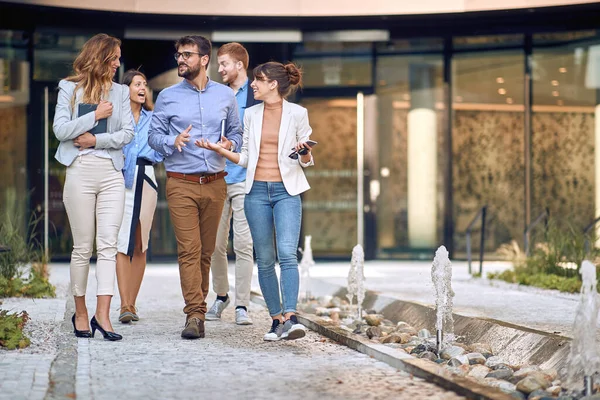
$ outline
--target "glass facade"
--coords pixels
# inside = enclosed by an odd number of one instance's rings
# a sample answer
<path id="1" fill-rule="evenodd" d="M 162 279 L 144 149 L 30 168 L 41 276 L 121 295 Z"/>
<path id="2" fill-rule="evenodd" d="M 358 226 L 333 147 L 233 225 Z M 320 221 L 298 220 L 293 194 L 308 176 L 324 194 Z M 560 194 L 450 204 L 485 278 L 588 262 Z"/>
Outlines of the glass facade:
<path id="1" fill-rule="evenodd" d="M 511 33 L 477 35 L 449 34 L 427 37 L 398 31 L 389 40 L 376 42 L 345 40 L 343 34 L 328 36 L 310 35 L 307 41 L 296 43 L 248 43 L 251 66 L 271 60 L 293 60 L 304 69 L 304 87 L 292 100 L 307 107 L 315 141 L 316 166 L 305 171 L 312 188 L 303 195 L 303 235 L 311 235 L 315 257 L 349 257 L 364 221 L 364 240 L 367 257 L 430 257 L 431 251 L 443 243 L 461 257 L 466 249 L 465 229 L 483 206 L 488 205 L 485 250 L 490 257 L 499 246 L 513 240 L 522 245 L 525 225 L 547 208 L 551 215 L 565 216 L 580 230 L 600 213 L 600 183 L 595 146 L 600 139 L 596 124 L 600 82 L 600 35 L 593 29 L 558 32 L 540 30 L 536 33 L 512 27 Z M 57 143 L 51 129 L 58 80 L 69 74 L 72 62 L 85 41 L 97 31 L 86 28 L 50 27 L 7 30 L 0 30 L 0 168 L 7 173 L 0 183 L 0 207 L 5 208 L 6 193 L 14 193 L 34 211 L 44 210 L 43 177 L 47 173 L 51 255 L 57 259 L 68 259 L 72 243 L 62 197 L 65 169 L 53 159 Z M 110 33 L 123 39 L 123 69 L 138 68 L 147 73 L 154 95 L 178 80 L 171 54 L 172 38 L 131 39 L 119 29 Z M 166 174 L 162 165 L 156 167 L 160 195 L 150 242 L 151 258 L 175 258 L 176 246 L 164 193 Z M 44 170 L 43 136 L 49 127 L 49 170 Z M 217 82 L 216 49 L 223 43 L 215 43 L 209 74 Z M 363 127 L 365 143 L 356 142 Z M 473 240 L 473 250 L 478 252 L 479 240 Z M 357 178 L 365 178 L 362 193 Z M 359 171 L 359 159 L 364 159 L 364 168 Z M 364 127 L 356 122 L 364 116 Z"/>
<path id="2" fill-rule="evenodd" d="M 23 216 L 22 226 L 24 230 L 28 221 L 29 193 L 27 182 L 28 171 L 27 164 L 27 138 L 28 120 L 27 109 L 29 102 L 29 78 L 30 64 L 27 57 L 29 38 L 26 32 L 11 30 L 0 30 L 0 169 L 2 177 L 0 181 L 0 212 L 7 210 L 14 210 Z"/>

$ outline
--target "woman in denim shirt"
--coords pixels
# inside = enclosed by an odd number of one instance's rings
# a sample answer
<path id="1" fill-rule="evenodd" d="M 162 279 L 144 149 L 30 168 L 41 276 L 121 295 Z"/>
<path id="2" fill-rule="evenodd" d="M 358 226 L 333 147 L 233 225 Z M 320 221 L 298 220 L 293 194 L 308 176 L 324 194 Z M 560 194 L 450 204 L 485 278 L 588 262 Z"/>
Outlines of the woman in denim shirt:
<path id="1" fill-rule="evenodd" d="M 119 321 L 126 323 L 139 320 L 135 305 L 145 270 L 146 264 L 146 251 L 148 247 L 150 231 L 157 202 L 157 184 L 154 171 L 153 164 L 162 162 L 163 157 L 148 146 L 148 132 L 152 116 L 153 106 L 145 75 L 138 70 L 129 70 L 124 74 L 122 83 L 129 87 L 134 129 L 136 134 L 133 141 L 124 147 L 125 159 L 125 165 L 123 169 L 125 180 L 125 207 L 118 239 L 117 270 L 117 277 L 121 303 Z"/>

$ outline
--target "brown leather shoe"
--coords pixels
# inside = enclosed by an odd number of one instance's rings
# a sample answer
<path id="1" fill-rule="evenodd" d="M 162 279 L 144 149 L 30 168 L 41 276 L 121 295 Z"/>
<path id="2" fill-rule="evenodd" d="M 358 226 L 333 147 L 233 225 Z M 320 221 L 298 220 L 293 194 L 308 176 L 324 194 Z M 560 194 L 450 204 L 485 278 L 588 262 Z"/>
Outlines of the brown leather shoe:
<path id="1" fill-rule="evenodd" d="M 181 337 L 185 339 L 193 339 L 204 338 L 205 334 L 204 321 L 195 317 L 191 317 L 186 323 L 185 327 L 181 333 Z"/>

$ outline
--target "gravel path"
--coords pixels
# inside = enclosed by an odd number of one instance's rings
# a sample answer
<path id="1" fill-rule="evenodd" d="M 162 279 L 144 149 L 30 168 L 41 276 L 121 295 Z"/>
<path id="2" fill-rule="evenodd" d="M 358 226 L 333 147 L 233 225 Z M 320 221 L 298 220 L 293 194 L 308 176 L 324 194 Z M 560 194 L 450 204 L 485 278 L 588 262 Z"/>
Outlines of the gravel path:
<path id="1" fill-rule="evenodd" d="M 117 311 L 112 312 L 114 328 L 125 337 L 122 342 L 106 342 L 98 335 L 93 339 L 72 339 L 65 320 L 66 290 L 68 279 L 68 265 L 53 265 L 51 279 L 58 287 L 58 298 L 38 300 L 20 299 L 4 299 L 3 308 L 14 311 L 27 310 L 32 318 L 26 329 L 33 344 L 25 350 L 0 352 L 0 399 L 47 399 L 73 397 L 98 400 L 124 398 L 165 399 L 210 396 L 246 399 L 269 399 L 281 397 L 288 399 L 459 399 L 463 398 L 336 343 L 311 331 L 305 338 L 297 341 L 268 343 L 261 339 L 270 326 L 268 313 L 258 304 L 251 304 L 250 309 L 255 325 L 242 327 L 234 324 L 233 306 L 224 311 L 223 321 L 207 323 L 207 338 L 189 342 L 180 338 L 184 318 L 178 272 L 173 264 L 149 266 L 142 288 L 138 305 L 141 322 L 124 326 L 116 321 Z M 88 298 L 89 314 L 93 315 L 95 304 L 94 272 L 90 271 Z M 69 380 L 62 390 L 49 390 L 51 366 L 54 381 Z M 118 307 L 119 300 L 116 295 L 112 308 Z"/>
<path id="2" fill-rule="evenodd" d="M 162 399 L 213 396 L 240 399 L 267 399 L 283 397 L 287 399 L 385 399 L 389 398 L 458 399 L 463 398 L 409 375 L 311 332 L 303 340 L 269 343 L 261 339 L 270 326 L 268 314 L 262 307 L 252 303 L 250 312 L 256 324 L 249 326 L 234 325 L 233 306 L 225 310 L 222 321 L 206 323 L 206 338 L 194 341 L 182 340 L 179 336 L 185 319 L 181 309 L 183 305 L 177 271 L 171 268 L 149 268 L 142 289 L 139 303 L 141 322 L 129 325 L 115 324 L 115 329 L 125 337 L 122 342 L 110 343 L 99 339 L 79 340 L 78 380 L 77 395 L 90 396 L 95 399 L 136 398 Z M 89 372 L 89 385 L 79 384 L 80 377 Z"/>

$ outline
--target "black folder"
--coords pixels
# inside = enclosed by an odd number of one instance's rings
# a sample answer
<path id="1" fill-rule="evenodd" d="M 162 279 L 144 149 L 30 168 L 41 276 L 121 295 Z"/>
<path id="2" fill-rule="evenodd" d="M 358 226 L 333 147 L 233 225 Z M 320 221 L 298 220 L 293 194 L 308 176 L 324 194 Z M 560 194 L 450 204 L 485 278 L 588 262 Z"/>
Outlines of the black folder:
<path id="1" fill-rule="evenodd" d="M 91 134 L 106 133 L 107 131 L 107 118 L 104 118 L 97 121 L 97 125 L 89 131 Z M 94 104 L 80 103 L 78 110 L 78 116 L 82 116 L 91 112 L 93 112 L 97 109 L 98 105 Z"/>

